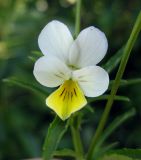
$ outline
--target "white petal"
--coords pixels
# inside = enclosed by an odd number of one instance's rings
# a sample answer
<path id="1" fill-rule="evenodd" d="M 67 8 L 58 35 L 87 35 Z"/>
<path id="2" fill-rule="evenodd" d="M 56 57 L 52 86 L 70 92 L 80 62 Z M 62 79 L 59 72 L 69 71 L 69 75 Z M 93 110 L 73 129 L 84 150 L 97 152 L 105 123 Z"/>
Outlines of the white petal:
<path id="1" fill-rule="evenodd" d="M 70 65 L 75 66 L 79 68 L 87 66 L 94 65 L 98 63 L 102 60 L 106 53 L 107 52 L 108 44 L 105 34 L 98 29 L 92 26 L 81 31 L 77 38 L 72 45 L 71 49 L 70 47 L 69 57 L 69 61 Z"/>
<path id="2" fill-rule="evenodd" d="M 71 34 L 69 30 L 66 25 L 58 21 L 54 20 L 47 24 L 41 32 L 38 39 L 38 43 L 40 48 L 44 55 L 46 55 L 50 54 L 56 56 L 62 60 L 65 61 L 67 61 L 68 57 L 68 51 L 73 41 L 72 35 Z"/>
<path id="3" fill-rule="evenodd" d="M 69 79 L 71 75 L 71 72 L 66 65 L 62 62 L 56 57 L 50 57 L 52 56 L 46 57 L 48 56 L 44 56 L 40 58 L 36 61 L 34 68 L 33 73 L 37 81 L 41 83 L 43 85 L 49 87 L 56 87 L 62 84 L 64 81 Z"/>
<path id="4" fill-rule="evenodd" d="M 74 71 L 73 74 L 73 79 L 78 81 L 79 86 L 80 86 L 83 91 L 85 95 L 85 96 L 90 97 L 96 97 L 101 95 L 107 90 L 109 83 L 109 78 L 108 74 L 105 70 L 98 66 L 88 66 L 90 67 L 86 67 L 82 69 Z"/>

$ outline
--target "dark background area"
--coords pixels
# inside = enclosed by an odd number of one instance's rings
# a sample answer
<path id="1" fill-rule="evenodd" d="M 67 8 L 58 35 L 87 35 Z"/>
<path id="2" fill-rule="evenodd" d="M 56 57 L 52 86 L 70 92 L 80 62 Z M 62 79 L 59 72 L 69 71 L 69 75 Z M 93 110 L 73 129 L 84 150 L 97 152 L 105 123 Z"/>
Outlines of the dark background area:
<path id="1" fill-rule="evenodd" d="M 75 4 L 73 4 L 71 0 L 0 0 L 0 160 L 16 160 L 24 158 L 37 157 L 41 156 L 41 149 L 49 124 L 53 119 L 55 114 L 45 105 L 45 99 L 34 92 L 30 91 L 18 86 L 3 82 L 3 79 L 10 77 L 16 77 L 16 79 L 34 84 L 39 87 L 42 87 L 35 79 L 33 75 L 33 70 L 34 62 L 28 57 L 34 56 L 35 51 L 39 51 L 37 40 L 41 29 L 50 21 L 56 19 L 62 21 L 68 26 L 72 33 L 74 33 L 75 11 Z M 103 63 L 107 61 L 112 56 L 124 45 L 126 44 L 136 18 L 139 12 L 141 5 L 141 0 L 82 0 L 81 29 L 93 25 L 101 29 L 106 34 L 109 45 L 108 51 Z M 109 119 L 109 123 L 118 115 L 128 110 L 131 106 L 136 108 L 137 112 L 136 116 L 129 120 L 116 130 L 109 139 L 107 143 L 119 141 L 118 147 L 135 148 L 141 148 L 141 84 L 132 85 L 119 89 L 118 94 L 128 96 L 131 100 L 130 104 L 123 102 L 115 102 Z M 82 126 L 82 138 L 83 136 L 85 146 L 87 146 L 91 137 L 95 130 L 106 101 L 93 103 L 91 106 L 96 110 L 93 114 L 89 113 L 85 115 L 86 120 Z M 135 78 L 141 77 L 141 38 L 139 37 L 134 47 L 124 75 L 124 79 Z M 72 147 L 71 137 L 69 131 L 68 131 L 61 142 L 60 148 L 68 147 Z M 110 75 L 110 79 L 114 79 L 117 69 L 115 69 Z"/>

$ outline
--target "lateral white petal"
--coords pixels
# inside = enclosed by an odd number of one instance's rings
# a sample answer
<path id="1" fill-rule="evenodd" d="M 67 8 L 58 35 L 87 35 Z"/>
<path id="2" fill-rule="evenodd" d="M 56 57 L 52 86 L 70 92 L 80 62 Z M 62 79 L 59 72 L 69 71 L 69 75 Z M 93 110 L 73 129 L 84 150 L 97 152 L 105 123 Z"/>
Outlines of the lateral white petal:
<path id="1" fill-rule="evenodd" d="M 85 96 L 90 97 L 96 97 L 101 95 L 107 90 L 109 83 L 109 76 L 107 72 L 105 70 L 98 66 L 88 66 L 90 67 L 86 67 L 82 69 L 74 71 L 73 74 L 73 79 L 76 80 L 83 91 L 85 95 Z"/>
<path id="2" fill-rule="evenodd" d="M 73 41 L 72 35 L 71 34 L 69 30 L 66 25 L 56 20 L 53 20 L 44 27 L 39 36 L 38 41 L 39 46 L 44 55 L 46 55 L 50 54 L 56 56 L 62 60 L 65 61 L 67 61 L 68 57 L 68 52 L 71 45 Z"/>
<path id="3" fill-rule="evenodd" d="M 98 63 L 102 60 L 105 55 L 107 51 L 108 45 L 107 39 L 104 33 L 102 32 L 98 29 L 92 26 L 81 31 L 77 38 L 72 45 L 70 49 L 69 56 L 69 61 L 70 65 L 71 65 L 75 66 L 79 68 L 87 66 L 94 65 Z"/>
<path id="4" fill-rule="evenodd" d="M 37 81 L 43 85 L 49 87 L 56 87 L 62 84 L 64 81 L 69 79 L 71 75 L 71 72 L 67 66 L 61 61 L 56 57 L 50 57 L 52 56 L 46 57 L 48 56 L 44 56 L 40 58 L 36 61 L 34 68 L 33 73 Z"/>

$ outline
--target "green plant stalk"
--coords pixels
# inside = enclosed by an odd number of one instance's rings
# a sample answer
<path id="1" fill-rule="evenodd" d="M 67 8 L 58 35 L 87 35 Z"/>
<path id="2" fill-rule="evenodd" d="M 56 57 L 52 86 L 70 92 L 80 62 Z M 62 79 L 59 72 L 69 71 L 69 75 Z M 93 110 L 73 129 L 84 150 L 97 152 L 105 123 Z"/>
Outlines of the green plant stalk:
<path id="1" fill-rule="evenodd" d="M 83 155 L 83 148 L 81 140 L 78 126 L 76 126 L 77 117 L 72 117 L 71 126 L 71 132 L 74 146 L 76 154 L 76 160 L 84 160 Z"/>
<path id="2" fill-rule="evenodd" d="M 78 121 L 78 117 L 73 116 L 71 120 L 70 126 L 71 130 L 72 137 L 73 141 L 73 143 L 75 150 L 77 156 L 76 157 L 77 160 L 84 160 L 83 157 L 83 147 L 79 131 L 79 126 L 76 127 L 76 125 Z M 78 35 L 80 31 L 80 21 L 81 5 L 81 0 L 77 0 L 76 6 L 76 10 L 75 25 L 75 32 L 74 37 L 75 39 Z"/>
<path id="3" fill-rule="evenodd" d="M 80 31 L 80 24 L 81 14 L 80 16 L 81 12 L 81 0 L 77 0 L 76 7 L 76 11 L 75 24 L 75 32 L 74 37 L 76 38 Z"/>
<path id="4" fill-rule="evenodd" d="M 132 49 L 136 40 L 141 29 L 141 11 L 140 11 L 134 26 L 130 36 L 128 40 L 124 50 L 123 53 L 123 57 L 122 57 L 120 65 L 117 73 L 116 76 L 114 83 L 112 87 L 110 96 L 106 105 L 105 109 L 103 113 L 100 121 L 95 134 L 90 145 L 87 156 L 87 160 L 92 160 L 93 154 L 95 147 L 96 144 L 99 138 L 103 131 L 109 115 L 114 99 L 115 96 L 117 92 L 118 88 L 120 84 L 120 81 L 122 77 L 126 66 Z"/>

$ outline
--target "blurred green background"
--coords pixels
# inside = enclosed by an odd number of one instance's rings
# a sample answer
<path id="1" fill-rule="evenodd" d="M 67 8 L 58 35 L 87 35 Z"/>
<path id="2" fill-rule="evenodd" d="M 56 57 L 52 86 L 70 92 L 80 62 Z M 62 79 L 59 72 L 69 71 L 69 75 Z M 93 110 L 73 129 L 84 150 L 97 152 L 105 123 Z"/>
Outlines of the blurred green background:
<path id="1" fill-rule="evenodd" d="M 32 84 L 49 92 L 52 91 L 43 87 L 37 82 L 33 76 L 33 70 L 34 62 L 32 57 L 39 57 L 38 53 L 34 51 L 39 51 L 37 40 L 41 29 L 51 20 L 56 19 L 61 21 L 68 25 L 73 34 L 74 33 L 75 11 L 75 0 L 0 0 L 0 160 L 16 160 L 24 158 L 38 157 L 41 156 L 41 149 L 49 124 L 54 119 L 54 113 L 45 106 L 45 98 L 29 88 L 22 87 L 9 83 L 4 82 L 3 80 L 10 77 L 16 77 L 17 80 L 22 81 L 28 84 Z M 121 48 L 126 42 L 129 36 L 141 6 L 141 0 L 82 0 L 81 27 L 82 29 L 91 25 L 96 26 L 106 33 L 109 43 L 109 47 L 108 52 L 103 62 L 105 62 Z M 106 143 L 109 143 L 119 141 L 117 148 L 121 147 L 136 148 L 141 148 L 141 84 L 136 84 L 121 88 L 117 94 L 129 96 L 131 100 L 130 104 L 121 102 L 115 102 L 108 123 L 115 117 L 128 110 L 132 106 L 136 108 L 137 112 L 136 116 L 129 120 L 116 130 Z M 95 112 L 86 114 L 85 117 L 86 119 L 82 126 L 82 136 L 84 140 L 84 144 L 86 148 L 92 135 L 94 132 L 104 107 L 106 101 L 93 103 L 92 106 Z M 134 48 L 124 75 L 124 79 L 135 78 L 141 77 L 141 38 L 138 39 Z M 67 147 L 72 147 L 71 137 L 68 131 L 60 144 L 60 148 Z M 117 69 L 110 74 L 110 79 L 114 79 Z"/>

